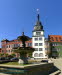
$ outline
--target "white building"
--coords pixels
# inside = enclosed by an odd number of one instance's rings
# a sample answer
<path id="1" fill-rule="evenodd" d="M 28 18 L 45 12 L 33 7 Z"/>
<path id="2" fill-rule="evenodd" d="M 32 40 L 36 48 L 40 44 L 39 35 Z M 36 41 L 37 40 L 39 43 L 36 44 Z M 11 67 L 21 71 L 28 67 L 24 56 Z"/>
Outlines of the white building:
<path id="1" fill-rule="evenodd" d="M 47 58 L 47 56 L 45 52 L 45 41 L 44 32 L 42 24 L 39 19 L 39 15 L 38 13 L 37 18 L 38 19 L 35 26 L 34 25 L 34 29 L 32 33 L 32 47 L 36 49 L 35 50 L 33 53 L 33 57 L 36 58 Z"/>

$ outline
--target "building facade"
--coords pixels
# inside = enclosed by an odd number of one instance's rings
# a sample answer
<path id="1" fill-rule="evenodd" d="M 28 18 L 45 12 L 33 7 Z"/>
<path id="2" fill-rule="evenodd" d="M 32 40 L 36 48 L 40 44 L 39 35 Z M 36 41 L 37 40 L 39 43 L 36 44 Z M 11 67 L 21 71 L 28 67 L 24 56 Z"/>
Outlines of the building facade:
<path id="1" fill-rule="evenodd" d="M 22 47 L 22 42 L 17 40 L 17 39 L 9 41 L 9 40 L 6 39 L 1 41 L 1 45 L 2 49 L 1 47 L 1 53 L 7 54 L 6 53 L 10 55 L 13 53 L 14 53 L 13 48 L 20 47 Z M 32 47 L 32 39 L 28 40 L 30 41 L 26 41 L 26 47 L 29 47 L 27 46 Z"/>
<path id="2" fill-rule="evenodd" d="M 49 35 L 48 37 L 50 45 L 51 55 L 53 58 L 60 57 L 62 57 L 62 35 Z"/>
<path id="3" fill-rule="evenodd" d="M 47 58 L 47 56 L 45 52 L 45 39 L 43 27 L 41 22 L 40 21 L 39 17 L 40 17 L 38 13 L 37 17 L 37 21 L 35 27 L 34 25 L 34 29 L 32 33 L 32 47 L 36 49 L 35 50 L 33 53 L 33 57 L 36 58 Z"/>
<path id="4" fill-rule="evenodd" d="M 37 20 L 36 25 L 35 25 L 33 30 L 32 33 L 32 38 L 29 40 L 25 42 L 27 48 L 28 46 L 31 47 L 35 48 L 35 50 L 32 55 L 32 57 L 37 58 L 46 58 L 49 56 L 47 54 L 49 50 L 49 44 L 48 40 L 45 39 L 43 26 L 40 20 L 40 17 L 38 13 L 37 18 Z M 1 43 L 1 53 L 7 54 L 6 53 L 10 55 L 11 54 L 14 52 L 13 49 L 13 48 L 18 47 L 22 47 L 22 42 L 20 41 L 17 40 L 19 39 L 12 40 L 10 41 L 6 39 L 4 40 L 2 40 Z"/>

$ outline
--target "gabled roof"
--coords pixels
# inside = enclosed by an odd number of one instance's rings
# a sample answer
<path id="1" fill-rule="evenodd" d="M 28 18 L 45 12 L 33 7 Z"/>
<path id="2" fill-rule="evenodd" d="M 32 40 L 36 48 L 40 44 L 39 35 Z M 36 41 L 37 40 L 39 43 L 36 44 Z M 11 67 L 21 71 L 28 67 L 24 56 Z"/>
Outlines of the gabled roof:
<path id="1" fill-rule="evenodd" d="M 48 38 L 50 42 L 62 42 L 62 35 L 49 35 Z"/>

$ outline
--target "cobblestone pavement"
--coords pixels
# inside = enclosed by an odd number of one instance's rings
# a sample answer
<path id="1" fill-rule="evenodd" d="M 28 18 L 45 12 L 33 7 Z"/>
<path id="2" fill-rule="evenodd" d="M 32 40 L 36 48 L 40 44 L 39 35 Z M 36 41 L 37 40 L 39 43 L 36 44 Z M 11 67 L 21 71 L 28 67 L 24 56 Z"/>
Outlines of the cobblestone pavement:
<path id="1" fill-rule="evenodd" d="M 52 59 L 53 62 L 56 67 L 61 70 L 61 74 L 59 75 L 62 75 L 62 58 L 58 58 L 56 59 Z"/>

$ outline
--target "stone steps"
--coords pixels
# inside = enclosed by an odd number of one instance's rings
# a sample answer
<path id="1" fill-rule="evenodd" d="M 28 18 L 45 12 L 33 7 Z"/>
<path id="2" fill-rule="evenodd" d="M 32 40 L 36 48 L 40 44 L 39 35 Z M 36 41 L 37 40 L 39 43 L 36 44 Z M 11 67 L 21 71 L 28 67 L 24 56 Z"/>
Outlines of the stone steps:
<path id="1" fill-rule="evenodd" d="M 54 64 L 58 69 L 59 70 L 55 72 L 50 75 L 62 75 L 62 70 L 61 72 L 62 68 L 62 58 L 58 58 L 60 59 L 52 59 L 52 60 Z M 56 73 L 58 74 L 53 74 Z"/>
<path id="2" fill-rule="evenodd" d="M 48 74 L 51 75 L 61 75 L 61 71 L 59 70 L 57 71 L 55 71 L 54 73 Z"/>

